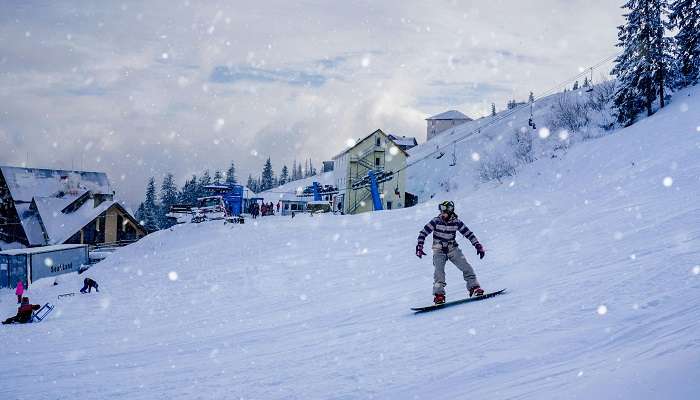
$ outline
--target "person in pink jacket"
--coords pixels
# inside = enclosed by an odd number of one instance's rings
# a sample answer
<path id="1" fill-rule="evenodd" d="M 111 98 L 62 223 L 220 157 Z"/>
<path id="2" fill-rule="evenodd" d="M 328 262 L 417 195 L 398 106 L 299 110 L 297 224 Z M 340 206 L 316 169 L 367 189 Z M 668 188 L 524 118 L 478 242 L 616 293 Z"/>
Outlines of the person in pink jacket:
<path id="1" fill-rule="evenodd" d="M 18 301 L 18 302 L 16 303 L 21 304 L 22 297 L 24 292 L 24 288 L 22 280 L 18 281 L 15 293 L 16 293 Z"/>

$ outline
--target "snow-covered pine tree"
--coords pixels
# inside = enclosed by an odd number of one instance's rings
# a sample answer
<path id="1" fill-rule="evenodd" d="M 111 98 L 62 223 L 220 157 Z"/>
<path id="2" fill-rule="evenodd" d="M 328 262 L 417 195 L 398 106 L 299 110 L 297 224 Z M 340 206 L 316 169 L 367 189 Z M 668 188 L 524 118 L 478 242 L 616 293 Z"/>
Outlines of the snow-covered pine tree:
<path id="1" fill-rule="evenodd" d="M 579 89 L 579 85 L 578 80 L 576 80 L 573 86 L 572 90 L 575 91 Z"/>
<path id="2" fill-rule="evenodd" d="M 638 113 L 646 108 L 648 116 L 653 113 L 653 105 L 658 95 L 660 108 L 665 105 L 665 89 L 668 85 L 667 78 L 670 61 L 671 40 L 664 35 L 664 26 L 662 22 L 662 14 L 666 12 L 668 5 L 667 0 L 628 0 L 623 7 L 630 11 L 624 15 L 626 23 L 618 27 L 618 46 L 623 48 L 622 54 L 616 58 L 612 74 L 618 78 L 618 86 L 614 100 L 618 121 L 626 125 L 633 123 Z"/>
<path id="3" fill-rule="evenodd" d="M 160 227 L 158 221 L 158 206 L 156 203 L 156 190 L 154 177 L 151 177 L 148 182 L 144 204 L 144 216 L 143 214 L 144 228 L 149 232 L 157 231 Z"/>
<path id="4" fill-rule="evenodd" d="M 697 84 L 700 79 L 700 0 L 675 0 L 670 7 L 669 21 L 671 29 L 677 29 L 677 33 L 674 38 L 675 44 L 676 74 L 677 72 L 676 87 L 681 88 L 691 85 Z"/>
<path id="5" fill-rule="evenodd" d="M 224 177 L 221 171 L 217 169 L 214 174 L 212 181 L 212 183 L 216 185 L 220 185 L 223 184 Z"/>
<path id="6" fill-rule="evenodd" d="M 186 180 L 178 196 L 178 201 L 180 204 L 195 205 L 197 196 L 197 176 L 193 174 L 191 180 Z"/>
<path id="7" fill-rule="evenodd" d="M 229 185 L 232 185 L 237 183 L 235 176 L 236 169 L 235 168 L 234 162 L 232 161 L 226 173 L 225 183 Z"/>
<path id="8" fill-rule="evenodd" d="M 260 191 L 268 190 L 273 188 L 274 180 L 273 174 L 274 175 L 271 163 L 270 157 L 269 156 L 264 165 L 262 172 L 261 178 Z"/>
<path id="9" fill-rule="evenodd" d="M 297 166 L 297 180 L 300 179 L 302 179 L 304 177 L 301 164 L 302 163 L 298 163 Z"/>
<path id="10" fill-rule="evenodd" d="M 492 103 L 491 106 L 491 116 L 496 116 L 496 108 L 495 103 Z"/>
<path id="11" fill-rule="evenodd" d="M 286 165 L 283 165 L 283 167 L 280 174 L 279 183 L 280 186 L 286 184 L 289 180 L 289 173 L 288 169 Z"/>
<path id="12" fill-rule="evenodd" d="M 168 222 L 166 215 L 170 210 L 171 206 L 177 203 L 177 194 L 178 196 L 177 188 L 175 184 L 173 174 L 169 173 L 165 175 L 165 176 L 161 185 L 160 195 L 159 220 L 159 227 L 166 228 L 172 226 L 172 224 Z"/>
<path id="13" fill-rule="evenodd" d="M 257 193 L 258 192 L 257 185 L 256 181 L 253 179 L 252 175 L 249 174 L 248 180 L 247 181 L 247 185 L 248 189 L 252 191 L 253 193 Z"/>
<path id="14" fill-rule="evenodd" d="M 588 88 L 590 85 L 590 83 L 587 76 L 585 78 L 584 76 L 583 88 Z"/>
<path id="15" fill-rule="evenodd" d="M 145 222 L 145 207 L 143 202 L 141 202 L 135 213 L 135 217 L 138 222 L 143 225 Z"/>
<path id="16" fill-rule="evenodd" d="M 196 202 L 196 198 L 208 196 L 208 191 L 204 187 L 213 183 L 212 182 L 209 170 L 207 168 L 204 172 L 197 183 L 196 191 L 195 204 Z"/>

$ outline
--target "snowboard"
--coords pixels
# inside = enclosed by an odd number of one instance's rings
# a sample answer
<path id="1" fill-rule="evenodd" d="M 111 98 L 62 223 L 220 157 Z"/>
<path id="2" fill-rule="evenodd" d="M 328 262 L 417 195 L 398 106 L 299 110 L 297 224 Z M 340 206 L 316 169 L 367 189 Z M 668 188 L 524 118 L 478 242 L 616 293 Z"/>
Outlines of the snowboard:
<path id="1" fill-rule="evenodd" d="M 460 304 L 465 303 L 483 300 L 496 296 L 505 292 L 506 288 L 498 291 L 484 294 L 484 295 L 468 298 L 446 302 L 438 305 L 434 304 L 429 306 L 410 308 L 416 313 L 427 312 L 448 307 Z"/>

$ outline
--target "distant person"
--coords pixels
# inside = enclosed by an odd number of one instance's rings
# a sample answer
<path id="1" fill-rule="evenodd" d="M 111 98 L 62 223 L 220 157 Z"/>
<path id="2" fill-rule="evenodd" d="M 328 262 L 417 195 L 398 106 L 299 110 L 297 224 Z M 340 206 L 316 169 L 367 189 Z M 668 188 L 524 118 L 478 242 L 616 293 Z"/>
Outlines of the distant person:
<path id="1" fill-rule="evenodd" d="M 281 204 L 280 203 L 278 200 L 278 204 L 277 202 L 276 207 L 277 213 L 279 213 Z"/>
<path id="2" fill-rule="evenodd" d="M 21 300 L 21 304 L 17 312 L 16 316 L 9 318 L 2 322 L 2 324 L 24 323 L 28 323 L 32 322 L 33 316 L 33 311 L 41 308 L 40 304 L 34 305 L 29 303 L 29 298 L 24 296 Z"/>
<path id="3" fill-rule="evenodd" d="M 82 293 L 91 293 L 92 288 L 94 288 L 98 293 L 99 291 L 97 282 L 89 278 L 85 278 L 84 281 L 84 285 L 82 289 L 79 291 Z"/>
<path id="4" fill-rule="evenodd" d="M 22 298 L 24 291 L 24 286 L 22 281 L 20 280 L 18 280 L 16 288 L 15 293 L 17 296 L 17 304 L 21 304 Z"/>

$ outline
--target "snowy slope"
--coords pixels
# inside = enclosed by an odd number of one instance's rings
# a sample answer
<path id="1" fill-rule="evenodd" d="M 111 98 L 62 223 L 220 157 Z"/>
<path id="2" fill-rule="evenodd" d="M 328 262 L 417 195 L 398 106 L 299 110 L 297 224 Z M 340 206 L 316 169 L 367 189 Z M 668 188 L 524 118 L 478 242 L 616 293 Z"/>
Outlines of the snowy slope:
<path id="1" fill-rule="evenodd" d="M 700 90 L 677 94 L 671 106 L 621 132 L 571 148 L 564 158 L 544 159 L 523 168 L 512 182 L 451 191 L 459 214 L 487 247 L 487 258 L 478 261 L 464 239 L 461 243 L 486 289 L 508 288 L 510 293 L 489 300 L 420 315 L 410 314 L 409 307 L 431 302 L 432 267 L 429 259 L 418 260 L 413 253 L 417 234 L 444 195 L 413 208 L 352 216 L 266 217 L 248 225 L 190 224 L 152 235 L 117 252 L 87 274 L 100 282 L 103 292 L 56 301 L 56 294 L 79 289 L 83 276 L 65 276 L 57 287 L 41 281 L 29 293 L 35 302 L 54 301 L 58 309 L 42 324 L 0 328 L 0 399 L 128 398 L 206 399 L 215 398 L 274 399 L 440 398 L 547 399 L 695 399 L 700 389 L 700 210 Z M 448 298 L 464 297 L 464 288 L 456 268 L 448 267 Z M 12 292 L 0 291 L 2 316 L 14 312 Z"/>
<path id="2" fill-rule="evenodd" d="M 560 153 L 566 148 L 577 144 L 587 138 L 595 137 L 606 134 L 601 127 L 612 120 L 609 104 L 601 104 L 599 98 L 609 96 L 611 82 L 604 82 L 593 87 L 591 93 L 583 90 L 555 93 L 536 100 L 532 105 L 532 116 L 529 104 L 524 104 L 512 110 L 503 110 L 496 115 L 482 118 L 459 125 L 443 132 L 439 135 L 409 150 L 408 186 L 407 191 L 418 195 L 420 201 L 425 201 L 440 191 L 456 191 L 475 188 L 480 183 L 479 170 L 481 166 L 502 158 L 515 165 L 519 164 L 518 160 L 513 158 L 513 147 L 512 142 L 516 133 L 536 138 L 532 148 L 532 157 L 537 158 L 545 158 Z M 601 110 L 588 110 L 589 124 L 575 132 L 570 132 L 561 127 L 557 128 L 554 122 L 562 118 L 557 115 L 561 104 L 583 104 L 594 99 Z M 529 125 L 530 117 L 537 130 Z M 540 139 L 540 135 L 548 135 L 544 140 Z"/>

